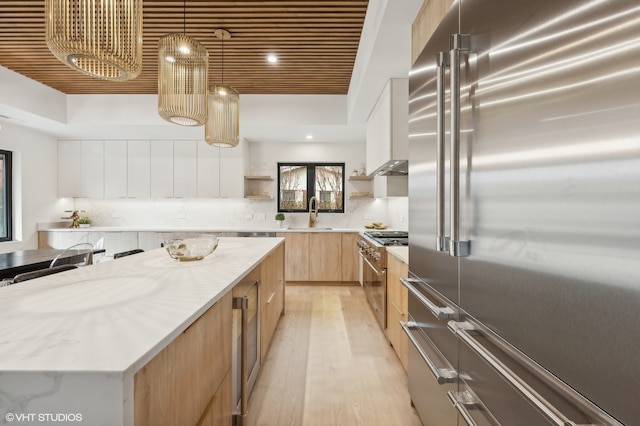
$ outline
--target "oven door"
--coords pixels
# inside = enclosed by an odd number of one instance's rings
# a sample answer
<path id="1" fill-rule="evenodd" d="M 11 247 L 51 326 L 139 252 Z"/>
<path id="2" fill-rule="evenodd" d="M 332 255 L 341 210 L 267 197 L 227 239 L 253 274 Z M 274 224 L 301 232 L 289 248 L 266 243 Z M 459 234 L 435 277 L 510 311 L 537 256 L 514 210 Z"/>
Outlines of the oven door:
<path id="1" fill-rule="evenodd" d="M 373 264 L 361 251 L 360 256 L 363 261 L 363 286 L 368 301 L 380 325 L 384 329 L 386 329 L 386 269 L 380 269 Z"/>

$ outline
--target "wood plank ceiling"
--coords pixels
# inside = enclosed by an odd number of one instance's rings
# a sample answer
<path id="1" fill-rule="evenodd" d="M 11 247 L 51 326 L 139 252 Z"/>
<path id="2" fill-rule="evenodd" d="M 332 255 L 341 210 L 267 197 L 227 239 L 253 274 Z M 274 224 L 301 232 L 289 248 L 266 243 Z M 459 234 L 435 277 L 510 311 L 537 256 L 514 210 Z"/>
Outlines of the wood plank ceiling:
<path id="1" fill-rule="evenodd" d="M 210 54 L 209 83 L 219 82 L 221 77 L 221 41 L 212 34 L 216 28 L 224 28 L 231 33 L 232 39 L 224 42 L 224 83 L 232 86 L 241 94 L 347 94 L 367 6 L 369 0 L 245 0 L 227 1 L 191 0 L 143 0 L 143 70 L 136 79 L 126 82 L 105 81 L 86 76 L 64 65 L 53 56 L 46 46 L 44 24 L 44 0 L 0 0 L 0 65 L 67 94 L 157 94 L 157 45 L 160 38 L 167 33 L 182 33 L 186 21 L 186 34 L 196 39 L 204 45 Z M 280 58 L 277 64 L 267 63 L 266 56 L 272 52 Z"/>

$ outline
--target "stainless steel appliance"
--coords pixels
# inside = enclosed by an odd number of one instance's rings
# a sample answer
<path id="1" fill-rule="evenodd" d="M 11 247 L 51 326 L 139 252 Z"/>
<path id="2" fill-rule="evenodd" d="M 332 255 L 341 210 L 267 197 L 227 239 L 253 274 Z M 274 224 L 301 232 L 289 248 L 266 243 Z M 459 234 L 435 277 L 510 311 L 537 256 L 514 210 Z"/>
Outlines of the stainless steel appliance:
<path id="1" fill-rule="evenodd" d="M 453 4 L 413 66 L 410 78 L 409 251 L 409 323 L 403 324 L 411 340 L 408 370 L 410 395 L 425 425 L 483 424 L 522 425 L 640 425 L 640 363 L 637 359 L 640 330 L 640 78 L 640 8 L 637 1 L 547 1 L 467 0 Z"/>
<path id="2" fill-rule="evenodd" d="M 247 280 L 236 285 L 232 291 L 233 305 L 232 375 L 232 391 L 234 406 L 233 426 L 241 426 L 245 424 L 248 413 L 248 399 L 255 384 L 260 366 L 259 356 L 260 338 L 260 328 L 258 310 L 258 282 L 253 280 Z"/>
<path id="3" fill-rule="evenodd" d="M 363 233 L 358 242 L 359 254 L 363 260 L 363 287 L 368 301 L 381 327 L 386 329 L 386 315 L 387 283 L 386 272 L 387 264 L 385 247 L 389 246 L 408 245 L 408 233 L 404 231 L 369 231 Z"/>

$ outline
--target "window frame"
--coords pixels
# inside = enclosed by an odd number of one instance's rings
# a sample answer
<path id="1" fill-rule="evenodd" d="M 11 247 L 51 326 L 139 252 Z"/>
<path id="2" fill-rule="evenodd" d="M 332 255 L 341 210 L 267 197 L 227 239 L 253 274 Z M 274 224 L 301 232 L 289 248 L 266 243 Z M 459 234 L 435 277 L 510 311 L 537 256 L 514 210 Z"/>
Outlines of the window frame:
<path id="1" fill-rule="evenodd" d="M 346 178 L 345 173 L 345 162 L 277 162 L 277 212 L 290 213 L 300 213 L 309 212 L 309 200 L 315 193 L 315 183 L 316 167 L 321 166 L 333 166 L 342 168 L 341 190 L 342 198 L 341 208 L 337 209 L 319 209 L 318 213 L 344 213 L 345 209 L 345 182 Z M 307 171 L 306 182 L 306 208 L 302 209 L 285 209 L 281 208 L 281 192 L 281 166 L 297 166 L 306 167 Z"/>
<path id="2" fill-rule="evenodd" d="M 7 242 L 13 240 L 13 199 L 12 194 L 13 190 L 12 167 L 12 152 L 7 150 L 0 149 L 0 156 L 4 157 L 4 166 L 2 172 L 2 195 L 0 198 L 1 208 L 0 218 L 1 224 L 6 231 L 6 235 L 0 234 L 0 242 Z"/>

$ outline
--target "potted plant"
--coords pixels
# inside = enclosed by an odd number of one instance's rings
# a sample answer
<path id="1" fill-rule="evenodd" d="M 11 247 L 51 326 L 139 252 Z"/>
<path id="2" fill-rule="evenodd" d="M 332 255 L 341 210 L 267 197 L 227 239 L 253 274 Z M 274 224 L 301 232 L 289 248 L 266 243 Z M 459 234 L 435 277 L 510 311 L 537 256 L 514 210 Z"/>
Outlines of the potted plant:
<path id="1" fill-rule="evenodd" d="M 275 216 L 275 220 L 278 221 L 279 225 L 279 227 L 282 227 L 285 219 L 285 215 L 282 213 L 277 213 Z"/>
<path id="2" fill-rule="evenodd" d="M 92 220 L 88 217 L 81 217 L 78 219 L 78 223 L 79 227 L 84 228 L 90 227 Z"/>

